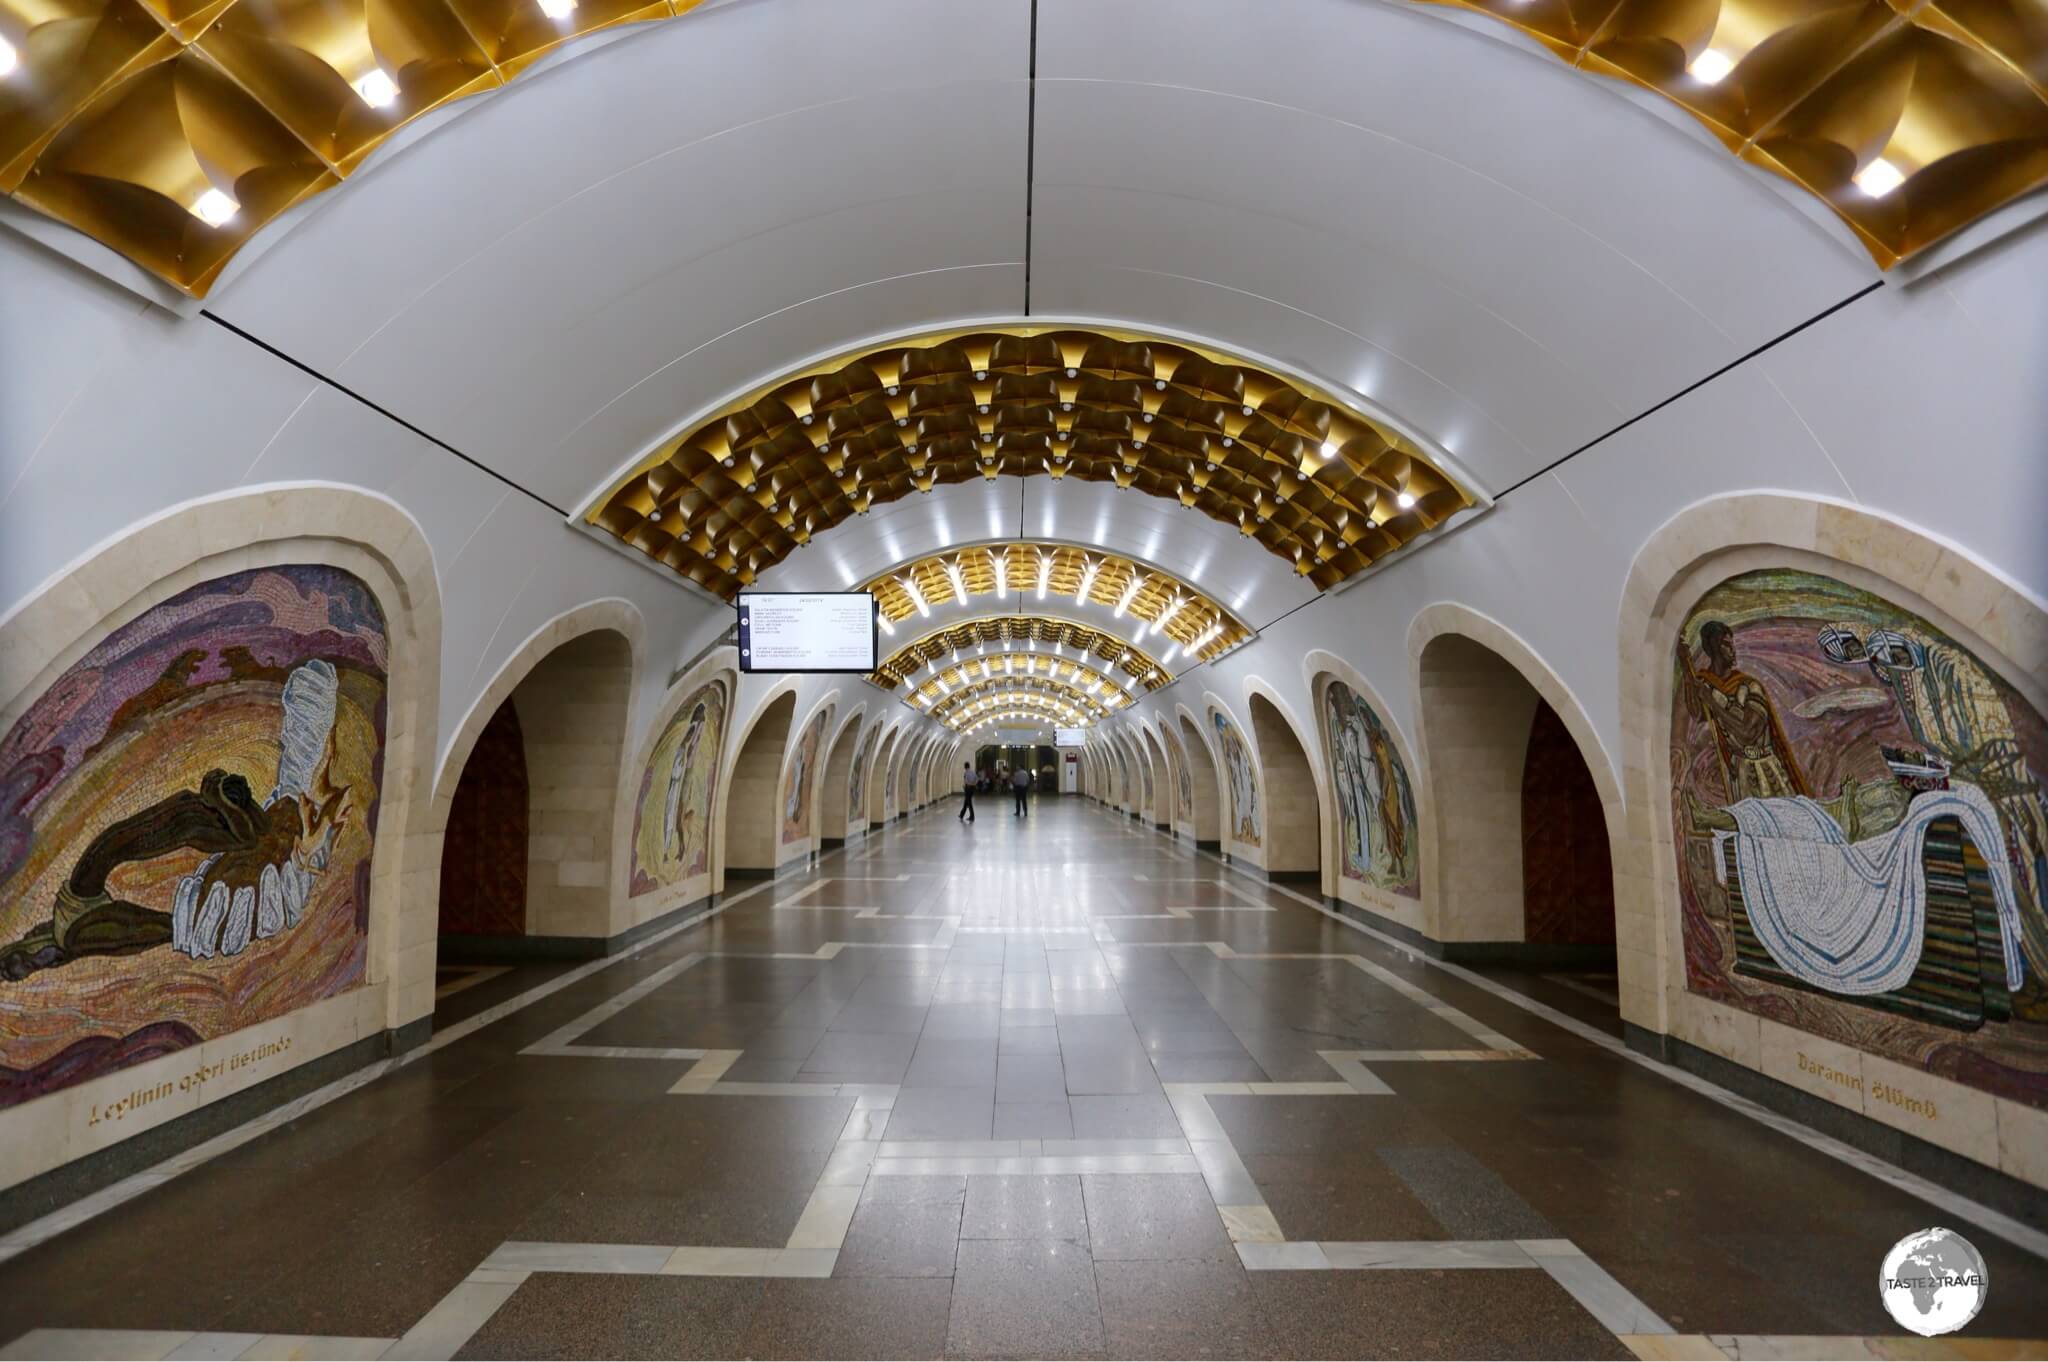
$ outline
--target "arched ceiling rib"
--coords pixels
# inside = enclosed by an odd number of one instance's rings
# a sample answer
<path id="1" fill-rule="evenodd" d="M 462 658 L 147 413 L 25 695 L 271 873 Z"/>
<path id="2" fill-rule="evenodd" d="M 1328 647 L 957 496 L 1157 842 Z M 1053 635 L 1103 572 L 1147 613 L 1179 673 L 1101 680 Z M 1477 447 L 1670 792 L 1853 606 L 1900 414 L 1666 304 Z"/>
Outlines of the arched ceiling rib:
<path id="1" fill-rule="evenodd" d="M 496 89 L 565 44 L 614 25 L 682 16 L 700 0 L 341 0 L 81 0 L 51 8 L 9 0 L 0 22 L 0 190 L 112 247 L 186 292 L 203 296 L 230 257 L 277 215 L 340 184 L 408 123 L 467 96 Z M 1435 0 L 1510 25 L 1579 70 L 1632 82 L 1693 117 L 1734 154 L 1813 193 L 1844 221 L 1885 268 L 2048 181 L 2048 23 L 2030 0 L 1711 0 L 1685 6 L 1624 0 Z"/>
<path id="2" fill-rule="evenodd" d="M 1042 677 L 1020 678 L 1000 676 L 973 682 L 941 697 L 931 708 L 932 716 L 959 732 L 1004 714 L 1022 710 L 1071 726 L 1086 726 L 1108 717 L 1128 700 L 1121 692 L 1097 694 L 1067 679 Z"/>
<path id="3" fill-rule="evenodd" d="M 1474 498 L 1408 436 L 1315 386 L 1185 342 L 1120 329 L 1019 325 L 915 337 L 809 367 L 733 404 L 656 451 L 586 514 L 587 521 L 708 590 L 729 596 L 818 535 L 879 503 L 978 477 L 1075 477 L 1177 501 L 1256 540 L 1321 588 L 1341 582 L 1474 504 Z"/>
<path id="4" fill-rule="evenodd" d="M 931 555 L 874 577 L 859 588 L 875 593 L 885 631 L 894 636 L 896 623 L 924 617 L 947 603 L 980 601 L 1004 610 L 1011 601 L 1022 614 L 1044 603 L 1064 601 L 1108 607 L 1112 623 L 1127 618 L 1135 622 L 1129 644 L 1135 644 L 1137 634 L 1164 638 L 1162 664 L 1183 652 L 1194 659 L 1207 661 L 1247 641 L 1253 631 L 1213 599 L 1172 574 L 1118 555 L 1059 544 L 1012 542 Z"/>
<path id="5" fill-rule="evenodd" d="M 1017 651 L 1042 659 L 1068 659 L 1083 662 L 1108 675 L 1120 674 L 1150 691 L 1168 684 L 1170 676 L 1151 654 L 1127 641 L 1089 627 L 1046 615 L 1019 614 L 994 616 L 935 630 L 895 651 L 868 680 L 890 691 L 909 681 L 921 690 L 944 665 Z"/>

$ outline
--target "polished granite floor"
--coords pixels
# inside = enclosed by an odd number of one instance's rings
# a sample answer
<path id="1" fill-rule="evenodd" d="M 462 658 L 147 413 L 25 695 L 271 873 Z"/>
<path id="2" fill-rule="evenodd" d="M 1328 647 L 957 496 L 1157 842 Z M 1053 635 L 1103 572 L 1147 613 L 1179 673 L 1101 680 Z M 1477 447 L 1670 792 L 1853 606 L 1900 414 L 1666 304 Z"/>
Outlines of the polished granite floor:
<path id="1" fill-rule="evenodd" d="M 1573 1357 L 2043 1355 L 2009 1340 L 2048 1337 L 2048 1272 L 2038 1235 L 2001 1238 L 1936 1190 L 1847 1161 L 1619 1050 L 1610 979 L 1532 976 L 1511 986 L 1442 968 L 1076 797 L 961 826 L 941 807 L 824 859 L 815 873 L 736 891 L 717 915 L 591 965 L 445 970 L 433 1046 L 336 1097 L 256 1127 L 238 1144 L 16 1254 L 0 1271 L 0 1355 L 526 1357 Z M 1875 1290 L 1880 1257 L 1903 1234 L 1936 1223 L 1962 1230 L 1989 1259 L 1990 1300 L 1966 1336 L 1900 1340 Z"/>

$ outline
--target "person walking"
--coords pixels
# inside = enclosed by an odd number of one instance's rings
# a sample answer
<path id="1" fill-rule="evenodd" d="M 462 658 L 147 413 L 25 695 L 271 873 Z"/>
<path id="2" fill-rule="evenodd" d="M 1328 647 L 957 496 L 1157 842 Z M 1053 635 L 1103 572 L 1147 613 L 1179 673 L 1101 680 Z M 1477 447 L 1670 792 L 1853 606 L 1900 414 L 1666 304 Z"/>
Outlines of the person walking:
<path id="1" fill-rule="evenodd" d="M 971 822 L 975 819 L 973 799 L 978 781 L 976 773 L 971 763 L 965 763 L 963 767 L 963 773 L 961 789 L 962 801 L 958 817 L 960 821 Z"/>
<path id="2" fill-rule="evenodd" d="M 1015 803 L 1014 816 L 1028 816 L 1028 806 L 1027 795 L 1032 783 L 1031 773 L 1027 768 L 1020 766 L 1013 774 L 1012 781 Z"/>

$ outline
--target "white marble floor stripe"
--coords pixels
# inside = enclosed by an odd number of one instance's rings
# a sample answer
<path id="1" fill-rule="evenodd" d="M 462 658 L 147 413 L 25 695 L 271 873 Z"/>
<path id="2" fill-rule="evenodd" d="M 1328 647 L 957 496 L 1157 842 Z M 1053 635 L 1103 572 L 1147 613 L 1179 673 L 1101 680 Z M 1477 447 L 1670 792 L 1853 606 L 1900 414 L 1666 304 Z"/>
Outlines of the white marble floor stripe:
<path id="1" fill-rule="evenodd" d="M 427 1042 L 403 1054 L 374 1063 L 110 1185 L 0 1237 L 0 1264 L 97 1216 L 376 1080 L 380 1077 L 457 1042 L 568 987 L 639 956 L 678 935 L 737 906 L 774 885 L 765 880 L 653 934 L 614 955 L 578 966 L 434 1034 Z M 844 848 L 834 848 L 824 859 L 842 854 Z"/>
<path id="2" fill-rule="evenodd" d="M 163 1359 L 302 1359 L 312 1362 L 346 1362 L 350 1359 L 377 1359 L 395 1344 L 395 1339 L 305 1335 L 98 1329 L 39 1329 L 30 1331 L 0 1350 L 0 1359 L 87 1359 L 118 1358 L 157 1361 Z"/>
<path id="3" fill-rule="evenodd" d="M 1924 1201 L 2037 1257 L 2048 1260 L 2048 1235 L 2006 1214 L 1825 1135 L 1694 1074 L 1635 1051 L 1618 1038 L 1459 965 L 1431 957 L 1395 937 L 1331 909 L 1312 898 L 1280 883 L 1267 886 L 1428 968 L 1448 974 L 1626 1060 Z M 1231 870 L 1214 852 L 1197 852 Z"/>

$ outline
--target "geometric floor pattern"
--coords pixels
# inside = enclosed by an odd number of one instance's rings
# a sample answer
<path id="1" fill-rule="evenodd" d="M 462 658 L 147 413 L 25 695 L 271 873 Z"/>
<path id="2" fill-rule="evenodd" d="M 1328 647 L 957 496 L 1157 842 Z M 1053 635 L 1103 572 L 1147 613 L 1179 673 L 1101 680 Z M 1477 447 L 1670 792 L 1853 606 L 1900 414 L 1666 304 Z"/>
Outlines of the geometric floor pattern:
<path id="1" fill-rule="evenodd" d="M 1130 821 L 1072 799 L 1040 801 L 1027 821 L 990 813 L 968 828 L 933 810 L 607 962 L 450 973 L 428 1052 L 363 1075 L 74 1213 L 0 1240 L 0 1356 L 270 1357 L 643 1356 L 1471 1356 L 1706 1357 L 2048 1355 L 2048 1270 L 2027 1234 L 1958 1219 L 1967 1204 L 1845 1162 L 1586 1039 L 1616 1024 L 1604 990 L 1561 976 L 1462 978 Z M 1965 1336 L 1898 1339 L 1874 1289 L 1881 1254 L 1904 1233 L 1940 1222 L 1965 1230 L 1990 1261 L 1990 1299 Z"/>

